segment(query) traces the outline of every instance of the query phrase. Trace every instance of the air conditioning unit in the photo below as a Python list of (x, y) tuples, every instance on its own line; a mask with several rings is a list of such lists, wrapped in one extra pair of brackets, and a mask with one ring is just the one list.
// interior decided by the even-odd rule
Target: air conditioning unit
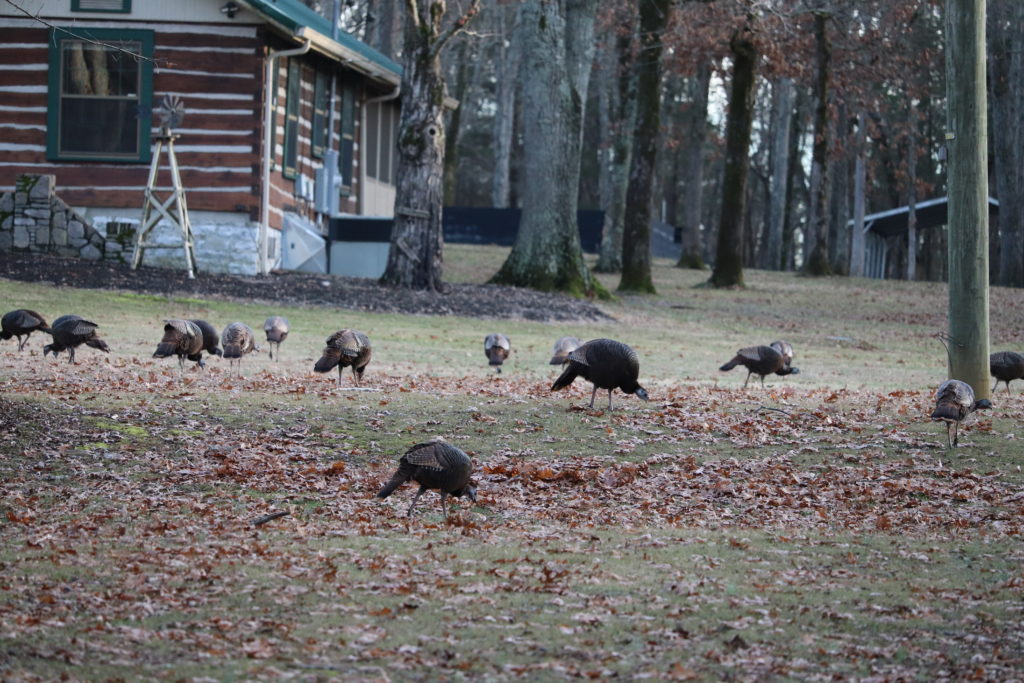
[(341, 174), (338, 169), (338, 153), (334, 150), (327, 150), (324, 155), (323, 166), (315, 171), (314, 207), (317, 212), (330, 216), (337, 215), (340, 210), (339, 199), (342, 182)]

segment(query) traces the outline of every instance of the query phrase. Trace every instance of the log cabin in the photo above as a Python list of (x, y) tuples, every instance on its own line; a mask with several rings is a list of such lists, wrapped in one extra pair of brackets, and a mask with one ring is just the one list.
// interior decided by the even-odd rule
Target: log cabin
[[(399, 114), (400, 65), (335, 26), (329, 0), (323, 13), (298, 0), (17, 0), (0, 4), (0, 195), (12, 196), (25, 176), (54, 177), (52, 192), (96, 232), (129, 248), (141, 214), (155, 139), (161, 133), (160, 104), (166, 95), (181, 99), (185, 117), (173, 128), (176, 157), (193, 231), (198, 270), (256, 274), (282, 265), (282, 230), (291, 227), (305, 234), (325, 236), (332, 216), (391, 216), (394, 198), (395, 135)], [(179, 265), (183, 259), (181, 250), (145, 251), (145, 265)], [(165, 154), (157, 183), (166, 189), (170, 175)], [(167, 224), (157, 229), (170, 244), (181, 237)], [(0, 248), (11, 248), (11, 239), (0, 234)], [(0, 219), (12, 218), (0, 205)]]

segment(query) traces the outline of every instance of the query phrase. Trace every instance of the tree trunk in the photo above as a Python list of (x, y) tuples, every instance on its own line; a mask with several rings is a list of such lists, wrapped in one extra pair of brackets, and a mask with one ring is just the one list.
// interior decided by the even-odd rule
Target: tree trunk
[[(520, 56), (518, 30), (518, 12), (513, 20), (497, 22), (501, 25), (499, 37), (499, 60), (496, 66), (497, 76), (496, 110), (493, 130), (494, 170), (492, 178), (491, 202), (494, 207), (505, 208), (510, 206), (511, 192), (511, 162), (514, 131), (516, 92), (519, 79), (519, 66)], [(507, 20), (509, 12), (514, 12), (514, 8), (496, 7), (492, 11), (502, 12)], [(510, 35), (504, 35), (505, 27), (512, 24)]]
[(439, 55), (446, 42), (476, 13), (480, 3), (476, 0), (454, 26), (442, 33), (441, 28), (446, 10), (444, 0), (430, 0), (429, 4), (418, 4), (416, 0), (408, 0), (405, 25), (395, 205), (391, 244), (386, 269), (380, 280), (383, 284), (442, 291), (443, 238), (442, 219), (445, 136), (443, 103), (446, 91)]
[(595, 268), (597, 272), (614, 273), (622, 271), (622, 246), (626, 208), (626, 196), (629, 183), (629, 172), (633, 151), (633, 130), (636, 118), (636, 89), (637, 85), (635, 62), (632, 56), (634, 33), (632, 29), (619, 34), (615, 41), (616, 49), (610, 52), (610, 59), (605, 62), (605, 71), (612, 75), (600, 96), (607, 109), (602, 119), (602, 131), (606, 137), (605, 158), (600, 172), (604, 190), (601, 194), (603, 200), (604, 220), (599, 257)]
[(772, 95), (771, 124), (771, 162), (770, 199), (767, 238), (762, 254), (761, 268), (774, 270), (780, 268), (781, 262), (783, 225), (788, 184), (790, 130), (793, 113), (793, 83), (791, 78), (784, 77), (777, 80), (774, 85)]
[(457, 48), (458, 55), (455, 60), (455, 89), (452, 96), (459, 102), (459, 106), (449, 113), (446, 128), (446, 135), (444, 159), (444, 205), (452, 206), (456, 204), (457, 188), (457, 175), (459, 164), (459, 138), (466, 95), (469, 85), (469, 66), (475, 61), (468, 56), (470, 51), (468, 41), (463, 40)]
[(808, 254), (805, 272), (814, 276), (831, 275), (828, 244), (829, 170), (828, 156), (830, 144), (830, 130), (828, 113), (831, 73), (831, 45), (827, 29), (828, 16), (822, 12), (817, 12), (814, 17), (817, 68), (815, 87), (816, 104), (815, 108), (814, 139), (812, 152), (811, 195), (808, 220)]
[(753, 115), (753, 99), (758, 53), (752, 38), (752, 28), (749, 23), (733, 35), (729, 45), (733, 56), (733, 76), (726, 122), (726, 153), (722, 197), (715, 265), (709, 283), (715, 287), (743, 286), (742, 238), (750, 144)]
[(916, 184), (917, 180), (916, 168), (917, 164), (917, 158), (916, 121), (910, 111), (908, 149), (908, 218), (906, 280), (911, 281), (916, 280), (918, 243), (916, 204), (917, 198)]
[[(849, 155), (845, 144), (843, 150), (831, 161), (832, 169), (832, 179), (829, 246), (831, 267), (834, 273), (845, 276), (849, 271), (849, 244), (850, 240), (849, 221)], [(844, 141), (849, 138), (848, 120), (845, 104), (840, 102), (836, 125), (841, 127), (841, 137)]]
[(1024, 75), (1024, 5), (1020, 0), (989, 0), (990, 50), (990, 82), (992, 107), (995, 189), (999, 202), (998, 235), (999, 251), (997, 281), (1000, 285), (1020, 287), (1024, 285), (1024, 195), (1020, 192), (1024, 185)]
[(639, 18), (641, 44), (637, 85), (637, 111), (635, 128), (633, 132), (634, 148), (630, 169), (623, 240), (623, 265), (619, 291), (630, 292), (655, 293), (651, 272), (650, 226), (658, 141), (660, 132), (662, 36), (668, 23), (671, 5), (670, 0), (646, 0), (640, 3)]
[(708, 135), (707, 113), (711, 70), (709, 62), (703, 62), (698, 65), (696, 73), (690, 82), (690, 97), (684, 121), (687, 130), (682, 152), (683, 162), (681, 227), (682, 237), (682, 248), (677, 267), (702, 270), (706, 268), (702, 255), (704, 250), (702, 231), (702, 209), (705, 149)]
[(863, 111), (859, 111), (857, 119), (857, 129), (855, 145), (856, 158), (854, 176), (854, 222), (851, 242), (850, 275), (856, 277), (863, 277), (865, 265), (865, 238), (864, 233), (866, 168), (865, 164), (866, 146), (866, 117)]
[(987, 172), (986, 85), (985, 70), (985, 0), (947, 0), (945, 5), (947, 98), (949, 115), (948, 130), (949, 223), (949, 336), (950, 376), (971, 384), (977, 399), (990, 398), (989, 371), (989, 328)]
[(783, 226), (782, 257), (781, 266), (782, 270), (791, 271), (796, 269), (796, 254), (795, 235), (798, 222), (798, 204), (797, 197), (798, 191), (803, 195), (806, 185), (806, 178), (802, 161), (801, 146), (805, 105), (803, 91), (798, 91), (791, 121), (788, 178), (786, 187), (785, 214)]
[(511, 253), (491, 282), (533, 288), (545, 291), (563, 291), (576, 296), (594, 295), (607, 296), (606, 292), (591, 274), (583, 259), (576, 216), (579, 179), (582, 125), (590, 61), (596, 0), (529, 0), (521, 5), (522, 47), (524, 149), (522, 191), (525, 199), (518, 233)]

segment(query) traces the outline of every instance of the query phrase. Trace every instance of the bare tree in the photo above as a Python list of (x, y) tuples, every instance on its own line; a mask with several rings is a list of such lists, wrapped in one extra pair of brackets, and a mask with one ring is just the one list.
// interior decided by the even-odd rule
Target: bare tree
[(446, 90), (440, 62), (440, 52), (452, 37), (462, 30), (479, 9), (479, 0), (472, 0), (466, 11), (452, 24), (445, 29), (446, 4), (444, 0), (406, 0), (400, 123), (398, 137), (398, 159), (394, 221), (387, 267), (381, 279), (382, 283), (418, 289), (442, 290), (443, 237), (442, 224), (444, 154), (445, 147), (444, 102)]
[(662, 35), (669, 21), (671, 6), (670, 0), (643, 0), (639, 9), (640, 45), (637, 90), (637, 111), (633, 140), (634, 150), (631, 163), (626, 201), (626, 211), (623, 240), (623, 267), (619, 290), (655, 293), (651, 272), (650, 233), (651, 208), (660, 124)]
[(831, 140), (828, 110), (830, 93), (832, 52), (828, 29), (828, 15), (823, 8), (814, 13), (814, 29), (816, 52), (814, 139), (812, 151), (811, 195), (806, 235), (807, 239), (805, 252), (808, 256), (804, 271), (810, 275), (831, 275), (832, 271), (829, 261), (828, 238), (828, 215), (830, 182), (829, 175), (830, 164), (828, 158)]
[(1024, 287), (1024, 197), (1021, 192), (1024, 182), (1024, 3), (1019, 0), (989, 0), (990, 52), (989, 77), (991, 96), (991, 110), (993, 123), (995, 187), (999, 203), (998, 235), (999, 255), (996, 281), (1002, 285)]
[(497, 38), (498, 42), (495, 68), (496, 74), (496, 109), (492, 134), (493, 140), (494, 168), (491, 191), (491, 202), (494, 207), (509, 207), (511, 196), (511, 165), (515, 117), (517, 85), (519, 79), (520, 43), (516, 18), (518, 14), (512, 5), (494, 7), (499, 17)]
[(773, 83), (770, 131), (771, 137), (771, 193), (769, 203), (767, 241), (763, 248), (761, 267), (774, 270), (781, 267), (783, 224), (785, 216), (785, 200), (787, 195), (789, 160), (789, 148), (791, 121), (793, 114), (793, 80), (788, 77), (782, 77)]
[(622, 244), (626, 207), (626, 194), (629, 183), (629, 172), (633, 151), (633, 130), (636, 114), (636, 74), (633, 54), (637, 13), (619, 4), (616, 9), (626, 9), (629, 19), (623, 22), (620, 11), (613, 14), (612, 19), (615, 23), (609, 30), (613, 35), (608, 42), (615, 47), (606, 51), (601, 67), (604, 85), (599, 94), (599, 113), (603, 140), (599, 156), (601, 165), (599, 178), (604, 219), (599, 255), (595, 271), (610, 273), (620, 272), (622, 268)]
[(677, 267), (702, 270), (706, 267), (703, 258), (702, 216), (704, 175), (704, 158), (709, 126), (707, 118), (711, 69), (710, 62), (702, 61), (697, 67), (695, 75), (690, 79), (690, 95), (685, 114), (686, 129), (682, 152), (682, 204), (680, 215), (682, 238), (682, 247)]
[(545, 291), (564, 291), (577, 296), (608, 295), (590, 272), (583, 259), (577, 221), (582, 125), (592, 58), (596, 0), (526, 0), (520, 7), (521, 17), (524, 78), (522, 92), (524, 150), (522, 188), (524, 202), (519, 229), (511, 252), (492, 282), (533, 288)]
[(746, 182), (749, 165), (748, 151), (751, 137), (756, 70), (759, 54), (753, 39), (753, 17), (748, 15), (746, 24), (733, 34), (730, 43), (733, 59), (733, 75), (727, 115), (725, 174), (715, 264), (709, 283), (716, 287), (743, 286), (742, 238), (746, 201)]

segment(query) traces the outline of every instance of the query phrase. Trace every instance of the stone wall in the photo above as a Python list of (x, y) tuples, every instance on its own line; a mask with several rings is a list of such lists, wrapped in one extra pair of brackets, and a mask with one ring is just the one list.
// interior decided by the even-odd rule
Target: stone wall
[[(17, 181), (15, 191), (0, 195), (0, 251), (48, 252), (93, 260), (106, 259), (130, 264), (140, 223), (142, 198), (137, 209), (84, 208), (78, 213), (54, 194), (55, 175), (22, 175)], [(213, 272), (252, 275), (258, 273), (258, 226), (244, 213), (190, 211), (198, 272)], [(147, 235), (147, 243), (168, 248), (146, 248), (142, 265), (180, 269), (185, 267), (180, 229), (162, 219)], [(280, 255), (280, 232), (273, 228), (270, 232), (270, 254), (273, 263)]]
[(85, 219), (54, 194), (55, 175), (23, 175), (18, 178), (14, 191), (0, 195), (0, 250), (9, 251), (47, 252), (93, 260), (106, 259), (124, 261), (130, 256), (134, 235), (114, 234), (109, 237), (99, 232)]

